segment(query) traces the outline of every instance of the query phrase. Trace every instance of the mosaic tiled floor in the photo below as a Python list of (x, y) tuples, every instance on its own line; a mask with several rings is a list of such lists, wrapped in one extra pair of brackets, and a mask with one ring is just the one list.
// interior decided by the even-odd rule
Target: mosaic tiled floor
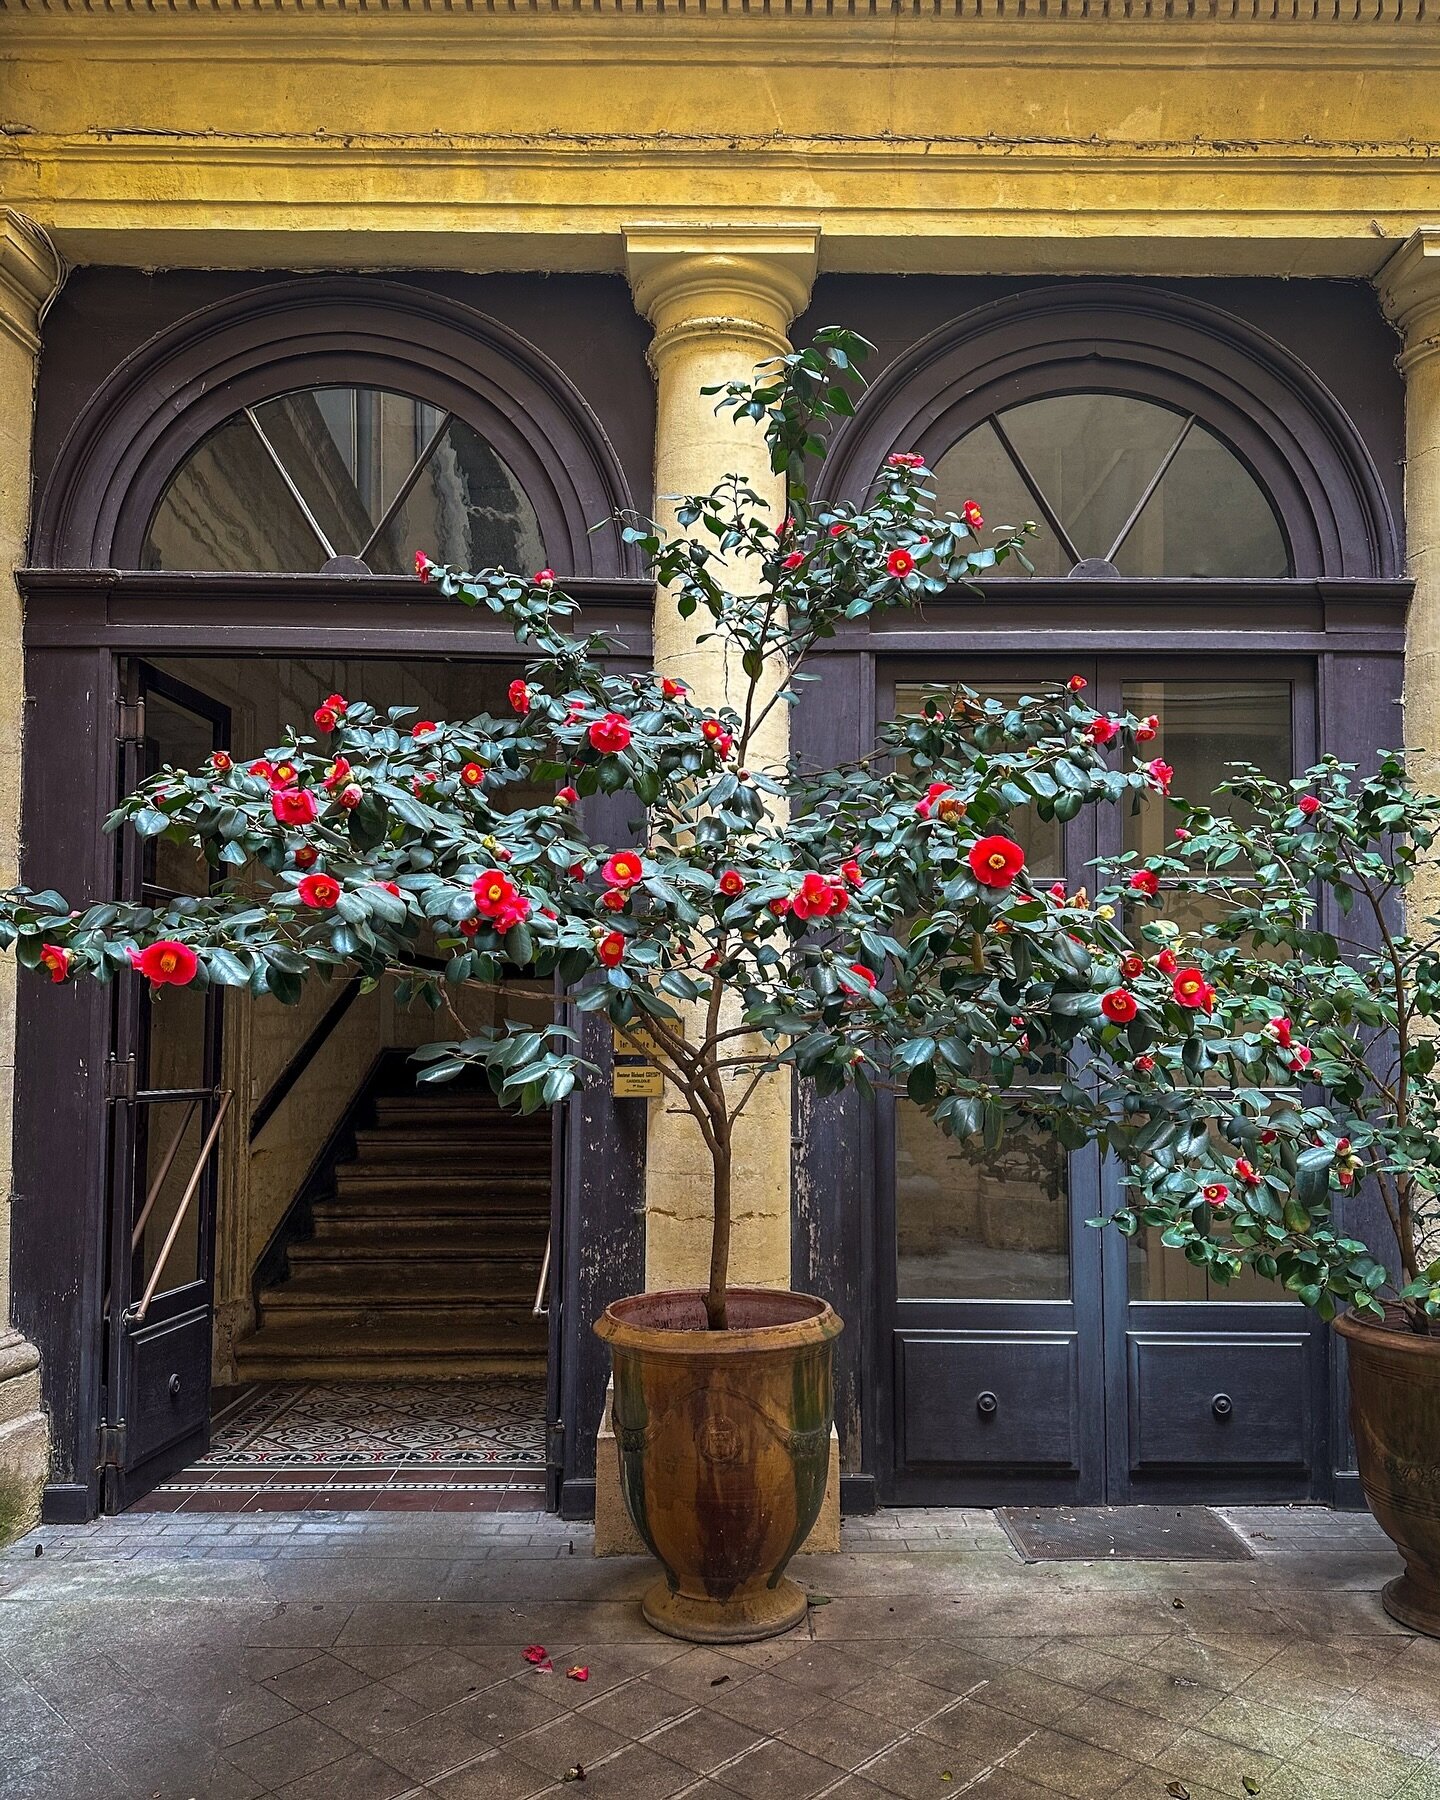
[(529, 1510), (544, 1505), (545, 1378), (499, 1376), (447, 1381), (320, 1382), (256, 1384), (218, 1396), (209, 1452), (162, 1484), (141, 1504), (145, 1509), (170, 1511), (409, 1510)]

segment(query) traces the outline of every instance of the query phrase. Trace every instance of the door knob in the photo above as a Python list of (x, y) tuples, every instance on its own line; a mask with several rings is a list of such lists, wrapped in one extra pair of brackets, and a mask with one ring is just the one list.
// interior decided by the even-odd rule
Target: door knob
[(1230, 1396), (1224, 1393), (1219, 1393), (1212, 1398), (1212, 1410), (1216, 1419), (1223, 1419), (1229, 1417), (1233, 1411), (1233, 1402)]
[(178, 1373), (172, 1373), (168, 1385), (168, 1392), (173, 1401), (180, 1397), (182, 1386), (181, 1379)]
[(998, 1397), (992, 1392), (987, 1390), (980, 1393), (976, 1402), (977, 1410), (982, 1417), (990, 1417), (998, 1413)]

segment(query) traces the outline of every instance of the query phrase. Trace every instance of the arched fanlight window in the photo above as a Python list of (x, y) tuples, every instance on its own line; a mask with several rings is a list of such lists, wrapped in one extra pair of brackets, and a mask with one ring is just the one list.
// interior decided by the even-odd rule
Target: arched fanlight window
[(365, 386), (326, 386), (295, 390), (244, 407), (215, 428), (182, 463), (160, 497), (145, 533), (141, 565), (150, 569), (264, 573), (359, 570), (388, 574), (410, 573), (417, 548), (440, 561), (472, 568), (499, 564), (528, 570), (543, 565), (545, 554), (536, 512), (515, 475), (480, 433), (453, 412), (399, 392)]
[(1052, 394), (998, 410), (970, 429), (935, 465), (941, 506), (957, 511), (967, 497), (982, 494), (988, 519), (1000, 525), (1036, 520), (1042, 529), (1028, 551), (1038, 574), (1259, 579), (1291, 575), (1290, 552), (1275, 513), (1261, 485), (1239, 457), (1196, 416), (1156, 402), (1116, 393), (1077, 392)]

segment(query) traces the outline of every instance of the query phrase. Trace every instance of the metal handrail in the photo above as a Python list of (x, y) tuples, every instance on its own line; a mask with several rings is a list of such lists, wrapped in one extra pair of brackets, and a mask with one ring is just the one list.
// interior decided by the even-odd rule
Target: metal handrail
[(190, 1099), (179, 1127), (173, 1137), (132, 1231), (132, 1252), (139, 1247), (148, 1220), (179, 1149), (198, 1102), (198, 1096)]
[(197, 1191), (207, 1162), (217, 1139), (232, 1097), (232, 1090), (226, 1090), (222, 1095), (215, 1117), (203, 1143), (142, 1298), (137, 1306), (131, 1308), (127, 1316), (131, 1322), (138, 1324), (144, 1321), (191, 1203)]
[(539, 1280), (531, 1316), (538, 1318), (548, 1317), (547, 1287), (549, 1279), (551, 1259), (551, 1236), (548, 1232)]

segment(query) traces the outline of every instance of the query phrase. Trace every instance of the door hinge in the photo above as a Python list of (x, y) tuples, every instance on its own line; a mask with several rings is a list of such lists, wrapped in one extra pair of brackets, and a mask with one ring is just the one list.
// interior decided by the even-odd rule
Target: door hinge
[(145, 704), (143, 698), (134, 701), (122, 700), (117, 703), (117, 736), (120, 742), (142, 743), (145, 736)]
[(565, 1433), (563, 1422), (558, 1421), (546, 1431), (546, 1453), (548, 1465), (552, 1467), (564, 1467)]
[(123, 1420), (115, 1424), (105, 1424), (100, 1427), (100, 1467), (123, 1467), (125, 1458), (126, 1427)]
[(107, 1102), (134, 1101), (138, 1091), (136, 1059), (131, 1055), (122, 1059), (111, 1056), (107, 1061), (105, 1073), (104, 1096)]

